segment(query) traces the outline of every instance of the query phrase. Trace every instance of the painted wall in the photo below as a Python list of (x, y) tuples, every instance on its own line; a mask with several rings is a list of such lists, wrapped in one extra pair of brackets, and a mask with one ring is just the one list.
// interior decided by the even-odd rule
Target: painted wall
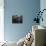
[(0, 42), (4, 41), (4, 0), (0, 0)]
[[(39, 12), (40, 6), (40, 0), (5, 0), (4, 3), (5, 1), (5, 5), (4, 9), (5, 7), (4, 12), (4, 20), (5, 24), (4, 22), (5, 26), (4, 24), (5, 29), (4, 33), (5, 31), (4, 35), (5, 33), (5, 40), (10, 41), (17, 41), (21, 38), (25, 36), (30, 30), (31, 32), (32, 25), (32, 21), (34, 18), (35, 16), (36, 18), (36, 14), (35, 14), (38, 10)], [(17, 14), (18, 16), (23, 15), (23, 23), (21, 24), (12, 24), (12, 16)]]
[[(43, 16), (43, 22), (41, 21), (40, 25), (46, 26), (46, 10), (43, 12), (42, 18)], [(46, 9), (46, 4), (46, 0), (41, 0), (40, 3), (41, 1), (40, 6), (41, 11), (44, 9)]]

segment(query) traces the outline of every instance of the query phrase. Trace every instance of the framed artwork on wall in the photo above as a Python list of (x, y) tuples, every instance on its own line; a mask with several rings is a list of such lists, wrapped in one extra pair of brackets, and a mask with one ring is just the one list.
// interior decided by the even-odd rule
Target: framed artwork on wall
[(16, 15), (12, 16), (12, 23), (23, 23), (23, 16), (19, 16)]

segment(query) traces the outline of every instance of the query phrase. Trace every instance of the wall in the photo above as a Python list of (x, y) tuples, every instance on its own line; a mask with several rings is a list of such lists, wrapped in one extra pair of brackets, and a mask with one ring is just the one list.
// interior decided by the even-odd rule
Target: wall
[(4, 0), (0, 0), (0, 42), (4, 41)]
[[(44, 9), (46, 9), (46, 4), (46, 0), (41, 0), (40, 3), (40, 7), (41, 11)], [(43, 22), (41, 21), (40, 25), (46, 26), (46, 19), (45, 21), (46, 17), (46, 10), (43, 12), (42, 18), (43, 16)]]
[[(5, 30), (4, 28), (5, 32), (4, 30), (5, 38), (5, 40), (10, 41), (17, 41), (21, 38), (25, 36), (30, 30), (31, 32), (32, 25), (32, 21), (34, 18), (35, 16), (36, 18), (36, 14), (35, 13), (39, 11), (40, 7), (40, 0), (5, 0), (4, 3), (5, 1), (4, 14), (4, 22), (5, 26), (4, 24)], [(12, 16), (17, 14), (18, 16), (23, 15), (23, 23), (21, 24), (12, 24)]]

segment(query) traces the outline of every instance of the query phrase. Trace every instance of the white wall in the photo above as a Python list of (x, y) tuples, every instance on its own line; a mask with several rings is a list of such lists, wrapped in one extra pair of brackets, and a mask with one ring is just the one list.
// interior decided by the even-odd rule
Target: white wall
[(4, 41), (4, 0), (0, 0), (0, 40), (1, 42)]

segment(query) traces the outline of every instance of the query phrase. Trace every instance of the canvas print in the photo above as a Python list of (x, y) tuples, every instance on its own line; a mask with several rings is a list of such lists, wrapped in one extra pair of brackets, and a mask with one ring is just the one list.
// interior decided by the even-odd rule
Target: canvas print
[(12, 23), (23, 23), (23, 16), (12, 16)]

